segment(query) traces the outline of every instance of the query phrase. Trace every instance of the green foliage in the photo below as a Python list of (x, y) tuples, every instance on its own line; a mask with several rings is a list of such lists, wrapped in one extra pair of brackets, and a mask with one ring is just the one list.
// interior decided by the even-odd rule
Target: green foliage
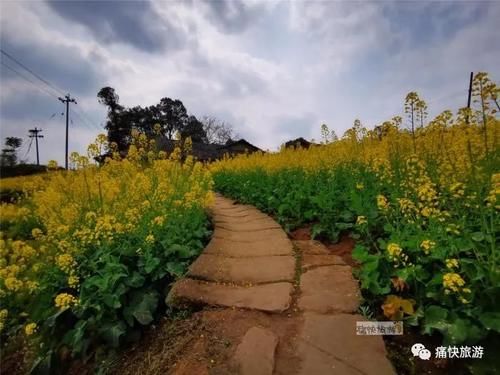
[[(500, 267), (497, 249), (500, 219), (494, 208), (484, 203), (492, 187), (488, 179), (480, 180), (472, 175), (459, 186), (465, 190), (458, 193), (459, 188), (442, 185), (430, 162), (425, 173), (436, 178), (433, 183), (420, 180), (420, 184), (408, 185), (411, 164), (401, 163), (395, 158), (390, 168), (391, 176), (356, 162), (341, 163), (332, 168), (325, 167), (314, 171), (292, 168), (269, 172), (262, 169), (243, 169), (236, 172), (223, 168), (213, 176), (218, 191), (242, 202), (252, 204), (273, 215), (289, 230), (309, 222), (313, 225), (313, 236), (337, 241), (342, 233), (349, 233), (359, 241), (352, 255), (362, 266), (355, 270), (366, 298), (371, 307), (381, 306), (389, 294), (400, 295), (402, 301), (415, 301), (415, 312), (405, 318), (407, 324), (419, 325), (425, 334), (440, 333), (446, 344), (476, 343), (499, 329), (498, 301), (500, 297)], [(433, 216), (421, 211), (427, 203), (419, 199), (434, 185), (439, 197), (431, 205), (447, 214)], [(398, 198), (407, 197), (414, 202), (424, 202), (409, 215)], [(402, 251), (397, 260), (387, 250), (390, 244), (396, 244)], [(457, 275), (464, 285), (447, 284), (446, 278)], [(381, 209), (377, 204), (379, 194), (387, 199), (387, 209)], [(428, 252), (421, 245), (431, 244)], [(485, 164), (483, 170), (495, 170)], [(399, 287), (395, 287), (394, 280), (399, 280)], [(377, 309), (377, 315), (383, 312)]]

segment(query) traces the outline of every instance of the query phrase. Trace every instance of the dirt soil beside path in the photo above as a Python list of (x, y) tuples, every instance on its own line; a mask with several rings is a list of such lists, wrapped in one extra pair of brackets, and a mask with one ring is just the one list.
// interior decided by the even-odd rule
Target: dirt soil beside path
[[(355, 268), (358, 264), (352, 257), (352, 252), (354, 248), (355, 244), (355, 240), (347, 234), (341, 236), (339, 243), (334, 243), (322, 241), (326, 247), (330, 250), (331, 254), (340, 256), (344, 261), (347, 264)], [(311, 240), (312, 238), (311, 231), (312, 233), (312, 228), (310, 225), (306, 225), (295, 230), (289, 233), (290, 238), (293, 240)]]
[(259, 326), (270, 330), (279, 337), (279, 344), (277, 350), (275, 369), (275, 374), (289, 374), (294, 372), (299, 364), (299, 359), (294, 356), (295, 350), (294, 345), (298, 329), (302, 323), (301, 316), (292, 310), (286, 314), (287, 319), (275, 314), (269, 314), (258, 311), (233, 309), (205, 309), (186, 319), (173, 321), (166, 320), (155, 329), (149, 331), (140, 343), (126, 352), (112, 371), (113, 374), (128, 375), (142, 374), (147, 375), (157, 374), (198, 375), (208, 374), (221, 375), (235, 374), (235, 369), (231, 361), (237, 346), (247, 331), (252, 327)]

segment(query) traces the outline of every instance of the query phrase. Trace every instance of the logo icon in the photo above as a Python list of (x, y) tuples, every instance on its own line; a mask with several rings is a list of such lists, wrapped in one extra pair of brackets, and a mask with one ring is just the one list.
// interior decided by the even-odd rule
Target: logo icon
[(414, 356), (414, 357), (418, 357), (423, 360), (429, 360), (431, 356), (431, 352), (427, 349), (426, 349), (424, 345), (420, 343), (417, 343), (412, 346), (411, 351)]

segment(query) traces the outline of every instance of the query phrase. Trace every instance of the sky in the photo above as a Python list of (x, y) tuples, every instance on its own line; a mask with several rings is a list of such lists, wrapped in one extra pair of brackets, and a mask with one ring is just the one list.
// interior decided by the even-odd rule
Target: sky
[(42, 164), (52, 159), (62, 163), (64, 159), (65, 126), (64, 105), (56, 98), (68, 92), (78, 102), (70, 107), (70, 151), (85, 153), (87, 145), (103, 130), (107, 109), (98, 103), (96, 95), (101, 87), (114, 87), (123, 106), (152, 105), (164, 97), (182, 100), (189, 113), (199, 117), (210, 115), (233, 125), (238, 135), (261, 148), (275, 150), (284, 142), (299, 137), (320, 139), (320, 125), (325, 123), (340, 136), (358, 118), (368, 129), (396, 115), (403, 115), (404, 96), (414, 90), (428, 103), (430, 118), (447, 109), (455, 110), (466, 105), (469, 73), (486, 70), (497, 83), (500, 79), (499, 1), (280, 1), (198, 0), (174, 1), (2, 1), (0, 5), (0, 47), (46, 82), (41, 81), (5, 55), (1, 54), (0, 79), (0, 137), (17, 136), (25, 140), (19, 156), (32, 163), (35, 157), (34, 145), (29, 149), (28, 130), (36, 126), (43, 129), (44, 138), (40, 140), (40, 157)]

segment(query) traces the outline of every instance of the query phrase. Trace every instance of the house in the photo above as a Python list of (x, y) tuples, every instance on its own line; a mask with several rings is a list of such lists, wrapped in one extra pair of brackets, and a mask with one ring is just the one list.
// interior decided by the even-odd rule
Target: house
[(257, 151), (263, 151), (250, 143), (244, 139), (239, 139), (241, 140), (235, 141), (229, 140), (225, 145), (219, 146), (219, 150), (224, 154), (227, 154), (231, 156), (239, 154), (259, 152)]
[(301, 137), (298, 138), (294, 140), (291, 140), (285, 143), (285, 148), (303, 148), (307, 149), (313, 146), (318, 145), (310, 142)]
[[(230, 140), (223, 145), (217, 144), (209, 144), (201, 142), (192, 142), (192, 154), (198, 161), (207, 162), (215, 161), (224, 157), (224, 155), (233, 156), (246, 153), (253, 153), (261, 150), (244, 139), (241, 139), (237, 141)], [(156, 139), (158, 149), (170, 153), (175, 149), (177, 142), (163, 137)]]

